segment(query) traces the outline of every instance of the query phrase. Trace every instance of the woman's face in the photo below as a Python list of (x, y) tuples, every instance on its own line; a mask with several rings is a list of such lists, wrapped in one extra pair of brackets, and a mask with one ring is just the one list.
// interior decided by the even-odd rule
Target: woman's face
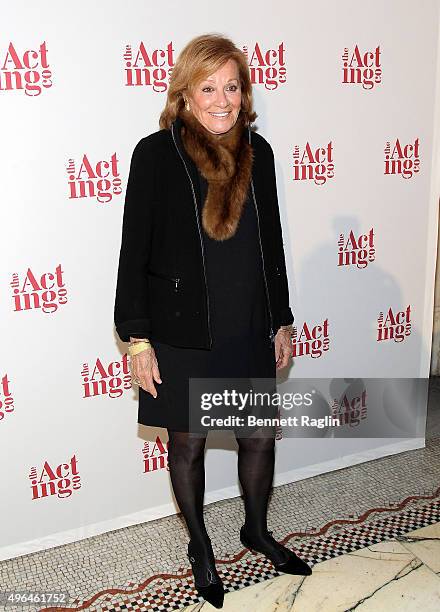
[(200, 123), (210, 132), (216, 134), (221, 134), (230, 130), (235, 124), (240, 111), (242, 100), (239, 73), (237, 63), (230, 58), (223, 66), (195, 87), (191, 95), (187, 95), (191, 110)]

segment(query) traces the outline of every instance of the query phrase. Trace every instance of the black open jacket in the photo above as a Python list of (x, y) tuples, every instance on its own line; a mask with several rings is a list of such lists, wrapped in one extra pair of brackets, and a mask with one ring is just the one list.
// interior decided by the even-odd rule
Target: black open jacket
[[(203, 249), (202, 230), (197, 204), (201, 200), (197, 168), (184, 148), (180, 133), (182, 122), (179, 116), (169, 129), (162, 129), (140, 140), (133, 152), (126, 192), (113, 319), (121, 341), (128, 341), (130, 336), (148, 338), (177, 346), (209, 349), (212, 345), (209, 315), (209, 298)], [(270, 329), (267, 329), (267, 338), (270, 343), (280, 326), (292, 323), (294, 319), (289, 303), (289, 296), (277, 193), (273, 151), (269, 143), (258, 133), (246, 127), (254, 152), (251, 192), (257, 215)]]

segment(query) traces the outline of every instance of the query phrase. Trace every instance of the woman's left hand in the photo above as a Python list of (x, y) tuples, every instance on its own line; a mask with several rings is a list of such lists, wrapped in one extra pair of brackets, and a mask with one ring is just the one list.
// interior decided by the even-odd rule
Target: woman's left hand
[(275, 352), (276, 368), (281, 369), (287, 366), (289, 359), (292, 355), (291, 330), (289, 329), (284, 329), (280, 328), (275, 336)]

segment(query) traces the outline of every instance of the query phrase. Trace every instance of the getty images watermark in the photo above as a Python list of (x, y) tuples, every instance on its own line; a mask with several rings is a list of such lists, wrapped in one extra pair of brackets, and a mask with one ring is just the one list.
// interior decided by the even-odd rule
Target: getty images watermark
[(195, 433), (203, 433), (215, 429), (235, 430), (242, 437), (253, 435), (256, 430), (271, 432), (271, 428), (282, 429), (283, 437), (348, 438), (396, 438), (423, 437), (425, 424), (429, 378), (363, 378), (352, 378), (288, 379), (280, 384), (269, 378), (191, 378), (189, 386), (189, 430)]
[[(299, 406), (312, 406), (314, 390), (305, 394), (297, 393), (285, 393), (276, 395), (266, 392), (256, 392), (252, 390), (243, 393), (233, 389), (225, 389), (221, 392), (202, 392), (200, 407), (202, 411), (210, 411), (214, 408), (221, 407), (227, 407), (237, 412), (234, 414), (228, 414), (224, 419), (217, 416), (212, 416), (212, 412), (201, 416), (201, 424), (209, 426), (234, 425), (243, 426), (245, 422), (249, 425), (268, 425), (272, 424), (298, 426), (300, 421), (301, 425), (321, 428), (331, 425), (340, 425), (339, 419), (328, 415), (320, 418), (316, 418), (306, 414), (282, 417), (278, 415), (276, 417), (253, 414), (252, 409), (256, 407), (276, 405), (286, 411)], [(246, 414), (245, 418), (240, 414)]]

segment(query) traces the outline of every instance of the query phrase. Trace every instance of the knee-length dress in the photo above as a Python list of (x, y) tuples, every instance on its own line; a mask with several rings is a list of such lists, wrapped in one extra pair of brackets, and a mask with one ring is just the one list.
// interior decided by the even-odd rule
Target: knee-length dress
[[(191, 408), (189, 398), (189, 378), (241, 378), (243, 383), (250, 377), (272, 380), (274, 386), (276, 374), (274, 344), (268, 341), (268, 314), (259, 241), (256, 211), (249, 193), (235, 234), (227, 240), (219, 241), (212, 239), (205, 233), (201, 220), (201, 207), (206, 197), (208, 186), (206, 179), (199, 172), (201, 203), (197, 203), (202, 234), (209, 300), (209, 305), (212, 346), (211, 350), (173, 346), (151, 339), (155, 351), (163, 383), (154, 383), (158, 394), (156, 399), (139, 387), (139, 409), (138, 422), (148, 425), (163, 427), (176, 431), (192, 431)], [(232, 429), (232, 427), (219, 427), (219, 429)]]

